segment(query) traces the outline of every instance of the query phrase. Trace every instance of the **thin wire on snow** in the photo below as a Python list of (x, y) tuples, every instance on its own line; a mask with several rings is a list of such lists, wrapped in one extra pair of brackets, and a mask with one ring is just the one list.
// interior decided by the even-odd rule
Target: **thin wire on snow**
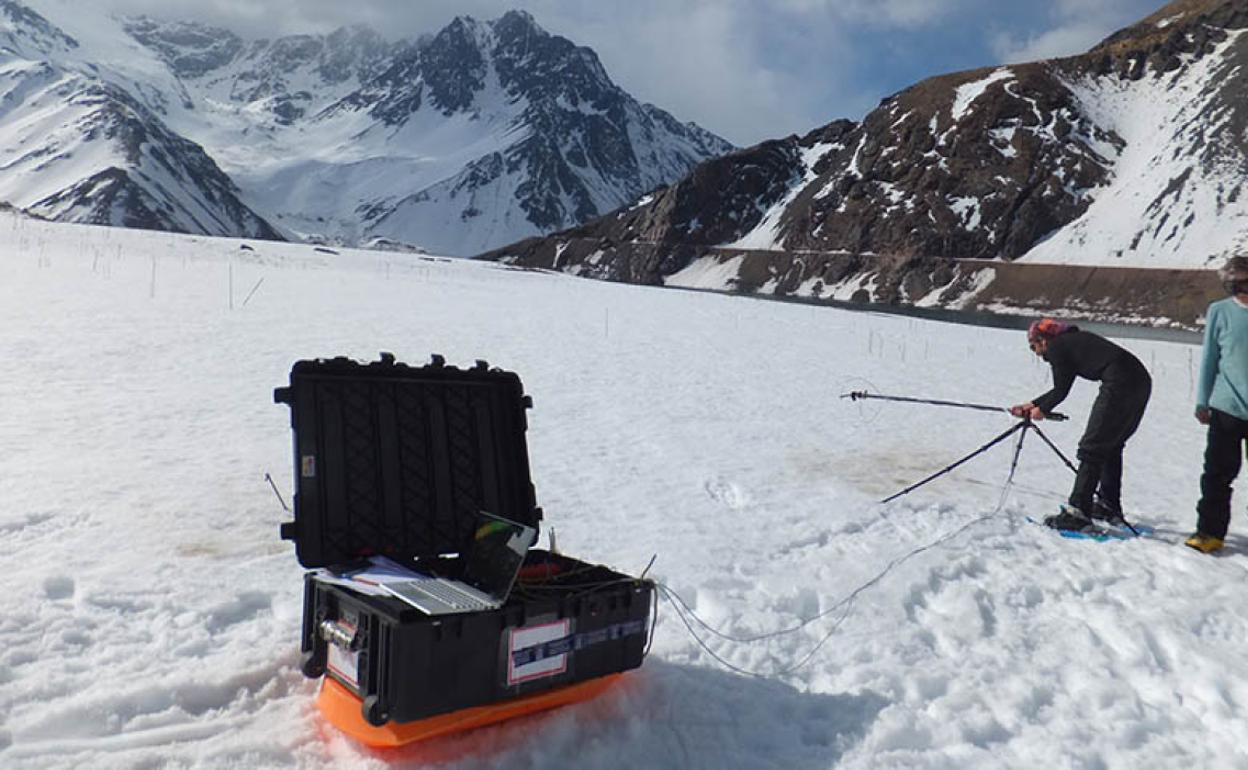
[[(822, 647), (837, 631), (848, 617), (858, 596), (881, 582), (893, 569), (920, 554), (943, 545), (970, 529), (999, 515), (1007, 500), (1013, 482), (1007, 482), (997, 507), (992, 511), (970, 521), (930, 542), (892, 560), (876, 575), (856, 588), (845, 597), (827, 609), (792, 627), (750, 637), (739, 637), (726, 634), (711, 626), (698, 616), (675, 590), (662, 583), (656, 584), (661, 594), (671, 605), (694, 641), (715, 661), (736, 673), (757, 678), (775, 678), (791, 674), (807, 664)], [(792, 634), (844, 607), (844, 611), (831, 628), (814, 646), (809, 652), (793, 665), (770, 672), (751, 671), (737, 666), (716, 653), (694, 629), (691, 619), (712, 635), (733, 643), (752, 643)]]

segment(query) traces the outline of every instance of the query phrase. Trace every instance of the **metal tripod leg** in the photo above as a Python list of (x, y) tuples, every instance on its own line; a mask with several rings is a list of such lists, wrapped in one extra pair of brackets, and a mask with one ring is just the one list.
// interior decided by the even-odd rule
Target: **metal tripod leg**
[(1006, 483), (1007, 487), (1012, 481), (1015, 474), (1024, 440), (1027, 434), (1027, 430), (1036, 428), (1030, 419), (1024, 419), (1021, 430), (1019, 434)]
[(1066, 465), (1068, 468), (1077, 473), (1077, 468), (1035, 424), (1029, 421), (1030, 426)]
[[(1004, 440), (1014, 433), (1024, 429), (1031, 424), (1030, 420), (1025, 420), (1018, 423), (996, 437), (978, 449), (945, 468), (881, 501), (881, 503), (887, 503), (916, 489), (945, 474)], [(1021, 446), (1021, 439), (1014, 459), (1017, 461), (1017, 454)]]

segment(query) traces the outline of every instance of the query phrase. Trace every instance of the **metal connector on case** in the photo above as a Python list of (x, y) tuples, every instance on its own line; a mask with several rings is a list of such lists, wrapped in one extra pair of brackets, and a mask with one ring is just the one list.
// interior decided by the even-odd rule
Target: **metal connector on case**
[(356, 629), (343, 626), (331, 620), (323, 620), (319, 626), (320, 635), (323, 640), (347, 651), (354, 651), (357, 638)]

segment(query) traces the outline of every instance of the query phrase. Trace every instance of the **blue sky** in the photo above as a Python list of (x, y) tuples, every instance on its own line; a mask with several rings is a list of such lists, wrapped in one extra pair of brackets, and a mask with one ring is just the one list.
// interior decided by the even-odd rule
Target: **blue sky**
[(638, 98), (658, 105), (682, 120), (693, 121), (739, 145), (806, 131), (841, 117), (858, 120), (880, 99), (924, 78), (953, 71), (1083, 52), (1111, 33), (1160, 9), (1163, 0), (714, 0), (534, 0), (524, 3), (490, 0), (251, 0), (94, 0), (121, 13), (144, 13), (161, 18), (196, 19), (228, 27), (244, 37), (331, 30), (344, 24), (365, 23), (393, 38), (437, 31), (458, 14), (490, 20), (515, 7), (529, 11), (543, 28), (596, 50), (614, 81)]

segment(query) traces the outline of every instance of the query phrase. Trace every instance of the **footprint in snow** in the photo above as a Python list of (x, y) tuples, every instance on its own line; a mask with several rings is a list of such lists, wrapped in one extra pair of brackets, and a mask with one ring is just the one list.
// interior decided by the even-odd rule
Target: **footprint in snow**
[(45, 595), (48, 599), (55, 600), (72, 598), (75, 592), (75, 582), (70, 576), (52, 576), (47, 578), (43, 582), (43, 587)]
[(705, 481), (704, 487), (708, 495), (714, 500), (734, 510), (739, 510), (745, 507), (749, 502), (748, 497), (740, 487), (733, 483), (720, 478), (716, 478)]
[(205, 626), (210, 633), (216, 633), (234, 625), (245, 622), (263, 613), (271, 611), (272, 607), (271, 595), (255, 591), (240, 593), (235, 599), (222, 603), (209, 612)]

